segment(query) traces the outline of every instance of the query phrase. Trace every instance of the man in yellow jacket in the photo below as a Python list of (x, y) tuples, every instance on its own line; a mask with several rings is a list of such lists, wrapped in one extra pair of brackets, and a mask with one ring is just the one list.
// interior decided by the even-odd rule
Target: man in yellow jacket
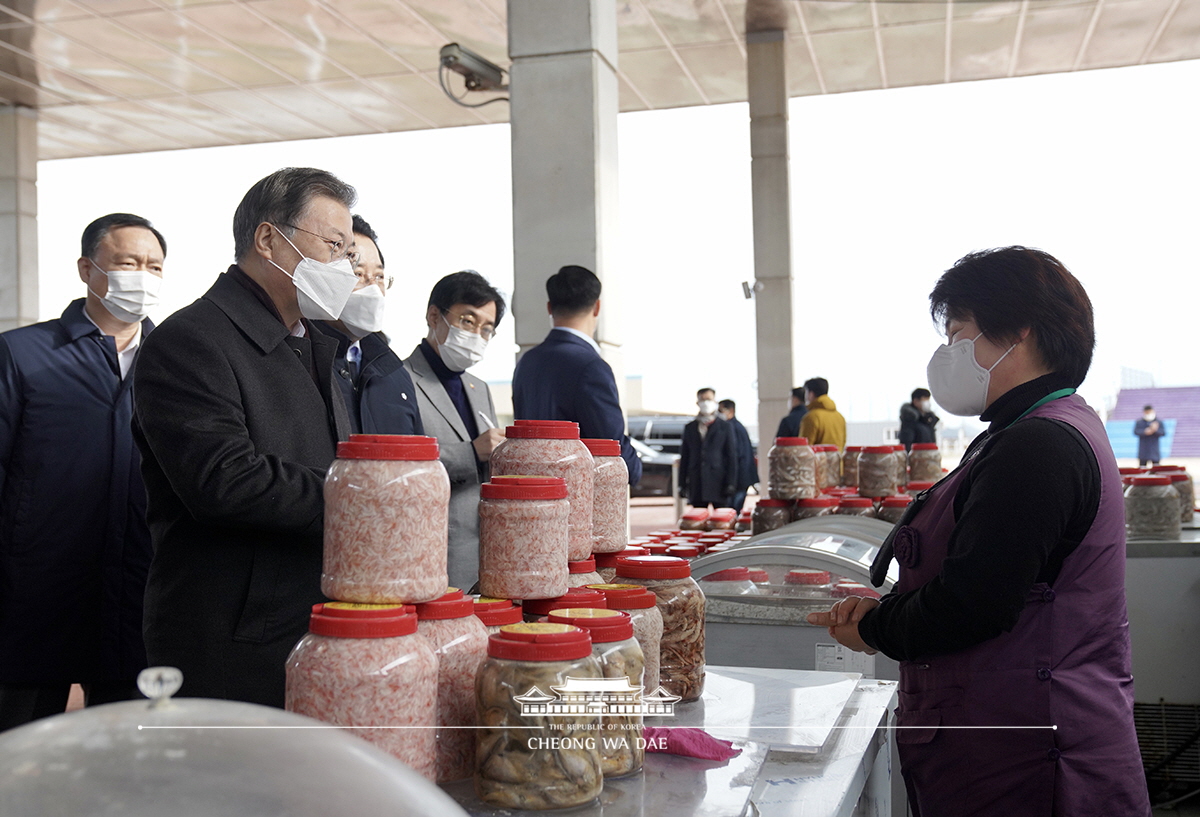
[(846, 442), (846, 420), (836, 409), (836, 404), (828, 395), (828, 381), (823, 378), (811, 378), (804, 383), (807, 412), (801, 420), (800, 436), (807, 438), (810, 445), (823, 444), (837, 445), (840, 450), (844, 450)]

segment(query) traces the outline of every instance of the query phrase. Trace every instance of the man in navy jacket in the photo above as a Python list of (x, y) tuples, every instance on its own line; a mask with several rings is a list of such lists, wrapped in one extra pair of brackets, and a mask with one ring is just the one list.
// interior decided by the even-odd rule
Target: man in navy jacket
[(612, 439), (621, 441), (621, 454), (628, 468), (630, 485), (640, 481), (642, 466), (625, 433), (625, 424), (612, 369), (601, 357), (599, 346), (593, 338), (600, 309), (601, 283), (595, 274), (581, 266), (565, 266), (547, 280), (548, 307), (554, 326), (542, 343), (525, 353), (516, 366), (513, 381), (514, 415), (516, 419), (567, 420), (579, 423), (581, 438)]

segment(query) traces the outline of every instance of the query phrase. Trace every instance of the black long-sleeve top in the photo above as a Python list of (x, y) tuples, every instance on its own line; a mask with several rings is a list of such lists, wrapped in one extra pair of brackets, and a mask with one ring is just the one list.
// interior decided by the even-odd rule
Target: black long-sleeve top
[(1018, 386), (998, 398), (980, 417), (991, 424), (969, 447), (964, 462), (974, 454), (974, 463), (954, 497), (955, 525), (939, 575), (915, 591), (888, 594), (859, 624), (859, 634), (868, 645), (899, 661), (958, 651), (995, 637), (1015, 627), (1030, 589), (1036, 582), (1054, 583), (1065, 560), (1084, 538), (1096, 518), (1101, 494), (1100, 468), (1092, 449), (1079, 431), (1061, 421), (1033, 416), (1013, 424), (1034, 403), (1053, 392), (1071, 385), (1061, 374), (1052, 373)]

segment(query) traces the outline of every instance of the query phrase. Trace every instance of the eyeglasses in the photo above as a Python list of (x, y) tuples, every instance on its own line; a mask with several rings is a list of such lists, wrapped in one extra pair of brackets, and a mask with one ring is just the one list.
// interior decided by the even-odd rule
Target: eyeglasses
[(305, 229), (289, 223), (284, 225), (290, 228), (307, 234), (317, 238), (330, 246), (330, 263), (335, 263), (341, 260), (351, 258), (352, 254), (347, 246), (345, 241), (330, 239), (319, 234)]
[(465, 313), (459, 316), (455, 317), (450, 316), (448, 312), (444, 312), (448, 324), (462, 329), (469, 332), (480, 335), (485, 341), (489, 341), (495, 336), (495, 330), (490, 327), (481, 327), (476, 319), (472, 315)]
[(379, 273), (372, 274), (358, 270), (360, 258), (359, 253), (351, 253), (348, 257), (355, 270), (357, 277), (365, 284), (371, 284), (382, 287), (385, 290), (389, 290), (392, 286), (394, 282), (394, 277)]

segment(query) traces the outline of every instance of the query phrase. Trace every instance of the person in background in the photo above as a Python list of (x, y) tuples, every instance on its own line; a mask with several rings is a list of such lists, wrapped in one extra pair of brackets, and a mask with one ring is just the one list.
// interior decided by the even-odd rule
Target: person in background
[(168, 317), (145, 342), (134, 375), (134, 436), (142, 453), (154, 554), (147, 585), (144, 629), (149, 663), (177, 667), (184, 673), (181, 696), (223, 698), (283, 708), (286, 656), (308, 629), (312, 604), (321, 602), (325, 475), (349, 429), (345, 405), (332, 367), (338, 343), (315, 328), (313, 321), (337, 319), (357, 282), (349, 259), (354, 243), (351, 215), (356, 190), (323, 169), (285, 167), (254, 184), (240, 202), (233, 217), (234, 263), (199, 300)]
[(737, 438), (733, 426), (718, 416), (718, 406), (713, 388), (702, 388), (697, 393), (698, 416), (685, 426), (681, 439), (680, 480), (680, 493), (693, 507), (732, 507), (738, 480), (738, 461)]
[(803, 387), (797, 387), (792, 390), (789, 400), (790, 412), (781, 420), (776, 433), (775, 437), (800, 437), (800, 425), (807, 410), (804, 389)]
[(758, 476), (753, 444), (745, 427), (736, 417), (736, 402), (729, 399), (724, 399), (718, 402), (718, 416), (731, 425), (735, 435), (738, 459), (737, 474), (734, 486), (735, 490), (731, 502), (732, 507), (740, 513), (745, 502), (748, 488), (758, 482)]
[(836, 404), (828, 395), (828, 381), (823, 378), (813, 378), (805, 381), (804, 388), (807, 411), (802, 420), (798, 436), (807, 438), (810, 445), (823, 444), (833, 444), (843, 451), (846, 443), (846, 423), (844, 418), (836, 409)]
[(931, 392), (924, 388), (917, 388), (912, 392), (910, 402), (902, 405), (899, 412), (900, 426), (898, 436), (899, 442), (905, 446), (906, 450), (911, 450), (913, 443), (936, 443), (936, 427), (939, 421), (939, 417), (931, 412)]
[(376, 233), (361, 216), (355, 214), (352, 218), (356, 249), (352, 261), (358, 281), (338, 320), (318, 322), (315, 327), (339, 343), (334, 366), (347, 408), (351, 433), (417, 435), (424, 435), (414, 384), (400, 359), (389, 347), (387, 337), (382, 333), (386, 294), (394, 281), (386, 272)]
[(1114, 815), (1148, 817), (1151, 813), (1134, 721), (1134, 695), (1125, 591), (1125, 528), (1121, 478), (1103, 423), (1076, 391), (1090, 367), (1095, 338), (1092, 305), (1079, 281), (1056, 258), (1036, 249), (1009, 247), (968, 254), (942, 275), (930, 296), (932, 314), (948, 338), (928, 363), (929, 384), (939, 405), (957, 416), (978, 416), (990, 425), (970, 446), (958, 468), (914, 501), (882, 546), (871, 569), (871, 583), (881, 587), (893, 557), (899, 564), (898, 582), (882, 600), (852, 597), (808, 618), (850, 649), (882, 652), (901, 663), (896, 741), (913, 814), (1030, 817), (1034, 815)]
[(513, 378), (514, 415), (516, 419), (562, 420), (579, 423), (581, 438), (618, 440), (629, 474), (629, 485), (636, 485), (641, 477), (642, 465), (625, 432), (625, 422), (612, 369), (602, 356), (594, 336), (601, 307), (601, 282), (595, 274), (584, 267), (571, 265), (563, 267), (546, 281), (547, 308), (554, 325), (541, 344), (525, 352), (517, 363)]
[(1158, 465), (1161, 459), (1160, 450), (1160, 438), (1164, 436), (1166, 432), (1163, 423), (1157, 417), (1152, 405), (1146, 404), (1144, 408), (1142, 417), (1135, 423), (1134, 435), (1138, 437), (1138, 452), (1139, 466)]
[(451, 480), (448, 540), (448, 572), (451, 585), (469, 589), (478, 581), (479, 539), (478, 505), (481, 484), (488, 479), (488, 462), (493, 450), (505, 439), (499, 428), (488, 384), (465, 371), (480, 361), (507, 307), (503, 296), (478, 272), (467, 270), (444, 276), (431, 290), (426, 315), (428, 333), (404, 363), (416, 386), (417, 400), (425, 433), (438, 439), (441, 460)]
[(166, 251), (166, 241), (148, 220), (132, 214), (114, 213), (93, 221), (83, 232), (77, 268), (87, 295), (70, 303), (59, 318), (0, 333), (0, 731), (65, 711), (72, 683), (81, 683), (87, 705), (137, 698), (136, 676), (147, 664), (141, 629), (144, 588), (152, 553), (145, 517), (145, 493), (130, 424), (133, 401), (131, 369), (153, 326), (146, 312), (158, 303)]

